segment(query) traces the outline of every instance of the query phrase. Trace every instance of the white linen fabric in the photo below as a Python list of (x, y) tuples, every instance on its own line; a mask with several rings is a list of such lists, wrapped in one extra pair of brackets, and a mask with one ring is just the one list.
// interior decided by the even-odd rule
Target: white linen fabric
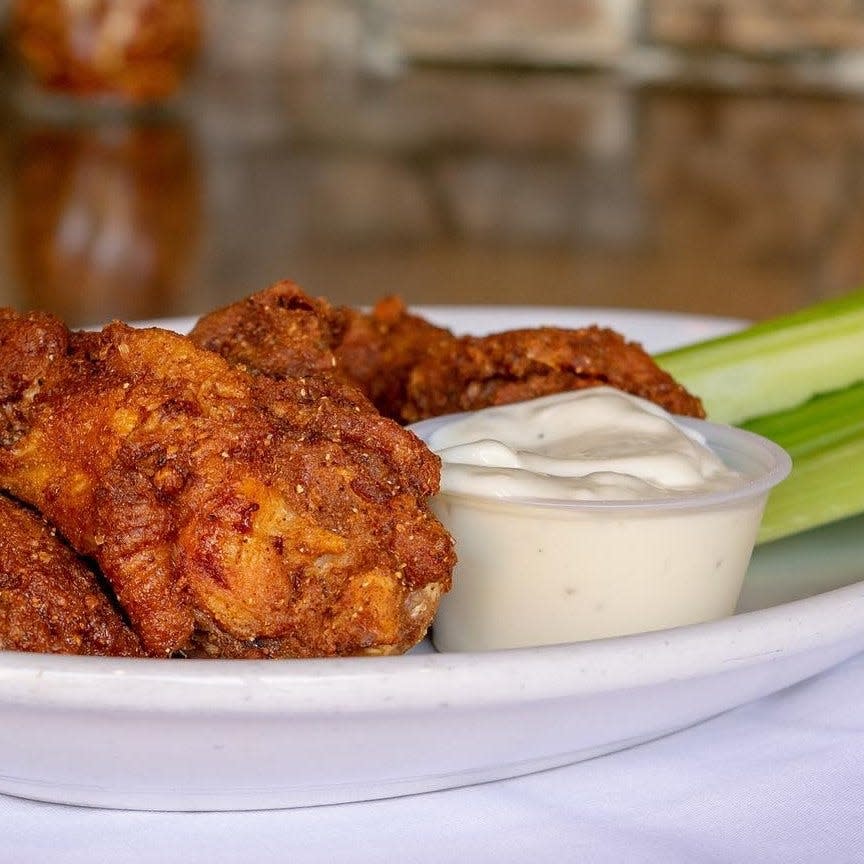
[(864, 862), (864, 654), (845, 663), (798, 685), (662, 739), (590, 761), (521, 778), (454, 790), (375, 802), (252, 813), (135, 813), (49, 805), (0, 796), (0, 863), (5, 864), (132, 862), (336, 862), (537, 862), (552, 861), (711, 864), (715, 862), (832, 862)]

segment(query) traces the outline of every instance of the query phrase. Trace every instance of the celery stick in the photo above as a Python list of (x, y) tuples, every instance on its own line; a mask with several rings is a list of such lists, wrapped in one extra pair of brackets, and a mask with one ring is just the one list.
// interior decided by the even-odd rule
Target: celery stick
[(853, 515), (864, 511), (864, 381), (849, 388), (818, 396), (796, 408), (751, 420), (742, 425), (746, 428), (771, 439), (786, 449), (793, 461), (793, 468), (789, 477), (771, 492), (757, 542), (766, 542)]
[(769, 497), (757, 539), (758, 543), (764, 543), (864, 512), (864, 448), (861, 441), (851, 440), (821, 453), (812, 454), (799, 464), (782, 484), (774, 489)]
[(658, 354), (653, 359), (702, 400), (709, 418), (717, 422), (736, 424), (751, 417), (769, 414), (800, 404), (816, 394), (843, 388), (864, 378), (864, 289), (827, 301), (757, 324), (738, 332)]

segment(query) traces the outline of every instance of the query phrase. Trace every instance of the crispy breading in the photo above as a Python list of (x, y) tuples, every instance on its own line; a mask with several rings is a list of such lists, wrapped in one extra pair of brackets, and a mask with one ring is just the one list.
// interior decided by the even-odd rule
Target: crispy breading
[(458, 336), (409, 312), (398, 297), (385, 297), (368, 313), (330, 305), (324, 298), (308, 298), (297, 285), (282, 282), (201, 319), (192, 332), (193, 341), (234, 361), (280, 379), (331, 366), (334, 375), (357, 384), (383, 414), (404, 424), (442, 414), (491, 406), (589, 386), (609, 385), (659, 404), (673, 413), (705, 417), (701, 402), (656, 365), (645, 349), (612, 330), (595, 326), (573, 329), (545, 327), (507, 331), (483, 337)]
[(573, 330), (549, 327), (508, 331), (483, 337), (463, 337), (431, 346), (425, 358), (411, 370), (407, 385), (407, 398), (400, 419), (410, 422), (445, 414), (516, 402), (550, 394), (600, 385), (607, 385), (654, 402), (672, 413), (700, 417), (706, 416), (700, 401), (658, 366), (638, 343), (628, 341), (620, 334), (610, 329), (592, 326)]
[(398, 421), (402, 419), (407, 396), (407, 383), (413, 368), (438, 346), (450, 344), (454, 338), (451, 332), (409, 312), (401, 298), (390, 296), (379, 300), (369, 314), (357, 312), (347, 316), (348, 324), (333, 347), (337, 367), (355, 383), (366, 394), (381, 413)]
[[(415, 436), (379, 415), (358, 391), (325, 373), (281, 381), (253, 375), (175, 333), (114, 323), (97, 333), (69, 333), (55, 318), (6, 314), (0, 317), (0, 393), (4, 391), (0, 486), (42, 511), (79, 552), (95, 558), (149, 654), (157, 656), (294, 657), (395, 653), (407, 650), (424, 635), (449, 580), (455, 557), (451, 539), (425, 504), (438, 488), (440, 463)], [(51, 345), (41, 366), (20, 346)]]
[(0, 649), (47, 653), (124, 656), (141, 656), (142, 652), (138, 639), (125, 623), (101, 587), (96, 574), (35, 512), (0, 494)]
[(382, 298), (369, 313), (330, 304), (326, 299), (307, 296), (294, 282), (283, 281), (202, 317), (189, 335), (197, 345), (221, 354), (234, 363), (281, 379), (326, 371), (357, 386), (384, 416), (399, 420), (406, 397), (407, 380), (412, 368), (424, 358), (433, 344), (454, 338), (450, 332), (408, 312), (400, 297)]
[(351, 310), (333, 307), (328, 301), (307, 295), (293, 282), (285, 280), (222, 308), (213, 311), (199, 319), (189, 336), (197, 345), (223, 355), (233, 363), (279, 378), (289, 378), (320, 373), (340, 373), (333, 352), (350, 323)]

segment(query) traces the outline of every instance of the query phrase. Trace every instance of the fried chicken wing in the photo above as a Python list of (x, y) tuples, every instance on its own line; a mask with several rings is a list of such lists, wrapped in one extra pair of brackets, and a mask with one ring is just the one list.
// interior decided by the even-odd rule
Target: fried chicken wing
[(221, 354), (232, 362), (277, 378), (328, 372), (360, 389), (384, 416), (400, 420), (406, 397), (407, 380), (412, 368), (425, 357), (433, 344), (454, 338), (450, 332), (408, 312), (403, 302), (397, 297), (382, 298), (369, 313), (344, 307), (335, 307), (324, 299), (307, 296), (295, 283), (283, 281), (228, 306), (202, 316), (189, 335), (197, 345)]
[(142, 652), (138, 639), (125, 623), (103, 591), (93, 570), (35, 513), (5, 496), (0, 494), (0, 649), (47, 653), (124, 656), (140, 656)]
[(398, 297), (383, 298), (369, 313), (329, 305), (326, 300), (309, 298), (294, 283), (281, 283), (202, 318), (190, 335), (198, 344), (233, 361), (278, 378), (330, 368), (333, 374), (357, 385), (384, 415), (404, 424), (442, 414), (503, 404), (563, 391), (605, 384), (650, 400), (674, 413), (705, 417), (701, 403), (658, 366), (642, 347), (612, 330), (595, 326), (578, 329), (547, 327), (509, 331), (484, 337), (458, 336), (409, 312)]
[(348, 324), (333, 349), (337, 367), (360, 387), (382, 414), (398, 421), (402, 421), (407, 395), (407, 386), (411, 371), (439, 346), (451, 344), (455, 339), (451, 331), (435, 325), (419, 316), (410, 314), (400, 298), (392, 296), (380, 299), (368, 314), (356, 312), (348, 316)]
[(484, 337), (464, 337), (432, 346), (424, 359), (412, 368), (407, 383), (407, 399), (401, 413), (401, 420), (411, 422), (439, 415), (510, 403), (555, 393), (599, 385), (607, 385), (654, 402), (672, 413), (701, 417), (705, 415), (700, 401), (658, 366), (642, 347), (610, 329), (593, 326), (572, 330), (549, 327), (509, 331)]
[(415, 436), (379, 415), (358, 391), (326, 373), (277, 381), (264, 375), (254, 376), (177, 334), (157, 329), (137, 330), (116, 322), (99, 333), (71, 333), (49, 316), (18, 316), (8, 312), (0, 316), (0, 393), (4, 394), (0, 456), (0, 486), (45, 513), (78, 551), (96, 559), (149, 655), (279, 657), (398, 653), (421, 639), (450, 580), (454, 557), (451, 539), (425, 505), (437, 489), (440, 463)]
[(309, 297), (295, 283), (285, 280), (232, 304), (209, 313), (198, 321), (189, 336), (199, 346), (223, 355), (233, 363), (278, 378), (289, 378), (319, 373), (331, 373), (342, 377), (332, 350), (340, 343), (354, 313), (350, 310), (337, 308), (324, 299)]

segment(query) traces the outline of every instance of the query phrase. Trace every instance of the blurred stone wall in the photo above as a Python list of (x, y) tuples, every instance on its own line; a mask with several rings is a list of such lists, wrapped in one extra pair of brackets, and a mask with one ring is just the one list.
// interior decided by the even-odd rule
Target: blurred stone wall
[[(206, 68), (239, 75), (265, 70), (292, 72), (336, 68), (392, 72), (411, 63), (616, 69), (638, 80), (688, 81), (703, 80), (736, 87), (787, 84), (796, 86), (864, 89), (864, 2), (860, 0), (473, 0), (469, 4), (460, 0), (201, 0), (207, 14)], [(12, 1), (0, 0), (0, 28)]]
[(864, 88), (864, 3), (859, 0), (472, 0), (253, 0), (206, 0), (209, 24), (209, 64), (237, 72), (268, 66), (293, 71), (321, 67), (366, 68), (385, 73), (410, 63), (616, 69), (638, 79), (682, 80), (707, 79), (736, 86), (775, 84)]
[[(339, 302), (362, 302), (395, 290), (412, 302), (529, 302), (538, 284), (547, 303), (637, 306), (756, 316), (778, 313), (864, 283), (864, 75), (859, 21), (864, 5), (798, 2), (673, 2), (669, 0), (502, 0), (464, 4), (451, 0), (206, 0), (208, 36), (204, 61), (179, 131), (188, 136), (200, 197), (187, 218), (201, 222), (193, 272), (169, 298), (154, 294), (153, 305), (165, 314), (205, 309), (287, 275)], [(0, 114), (0, 243), (14, 234), (8, 222), (27, 141), (4, 133)], [(0, 248), (0, 293), (14, 282), (9, 255)], [(542, 75), (503, 69), (516, 64), (546, 68)], [(159, 187), (169, 200), (177, 198), (168, 180)], [(721, 87), (698, 87), (702, 76)], [(494, 75), (463, 67), (481, 64)], [(599, 74), (571, 74), (586, 66)]]
[(648, 0), (646, 38), (662, 43), (704, 50), (720, 49), (762, 56), (791, 56), (816, 52), (859, 51), (864, 47), (864, 4), (848, 0), (684, 0)]

